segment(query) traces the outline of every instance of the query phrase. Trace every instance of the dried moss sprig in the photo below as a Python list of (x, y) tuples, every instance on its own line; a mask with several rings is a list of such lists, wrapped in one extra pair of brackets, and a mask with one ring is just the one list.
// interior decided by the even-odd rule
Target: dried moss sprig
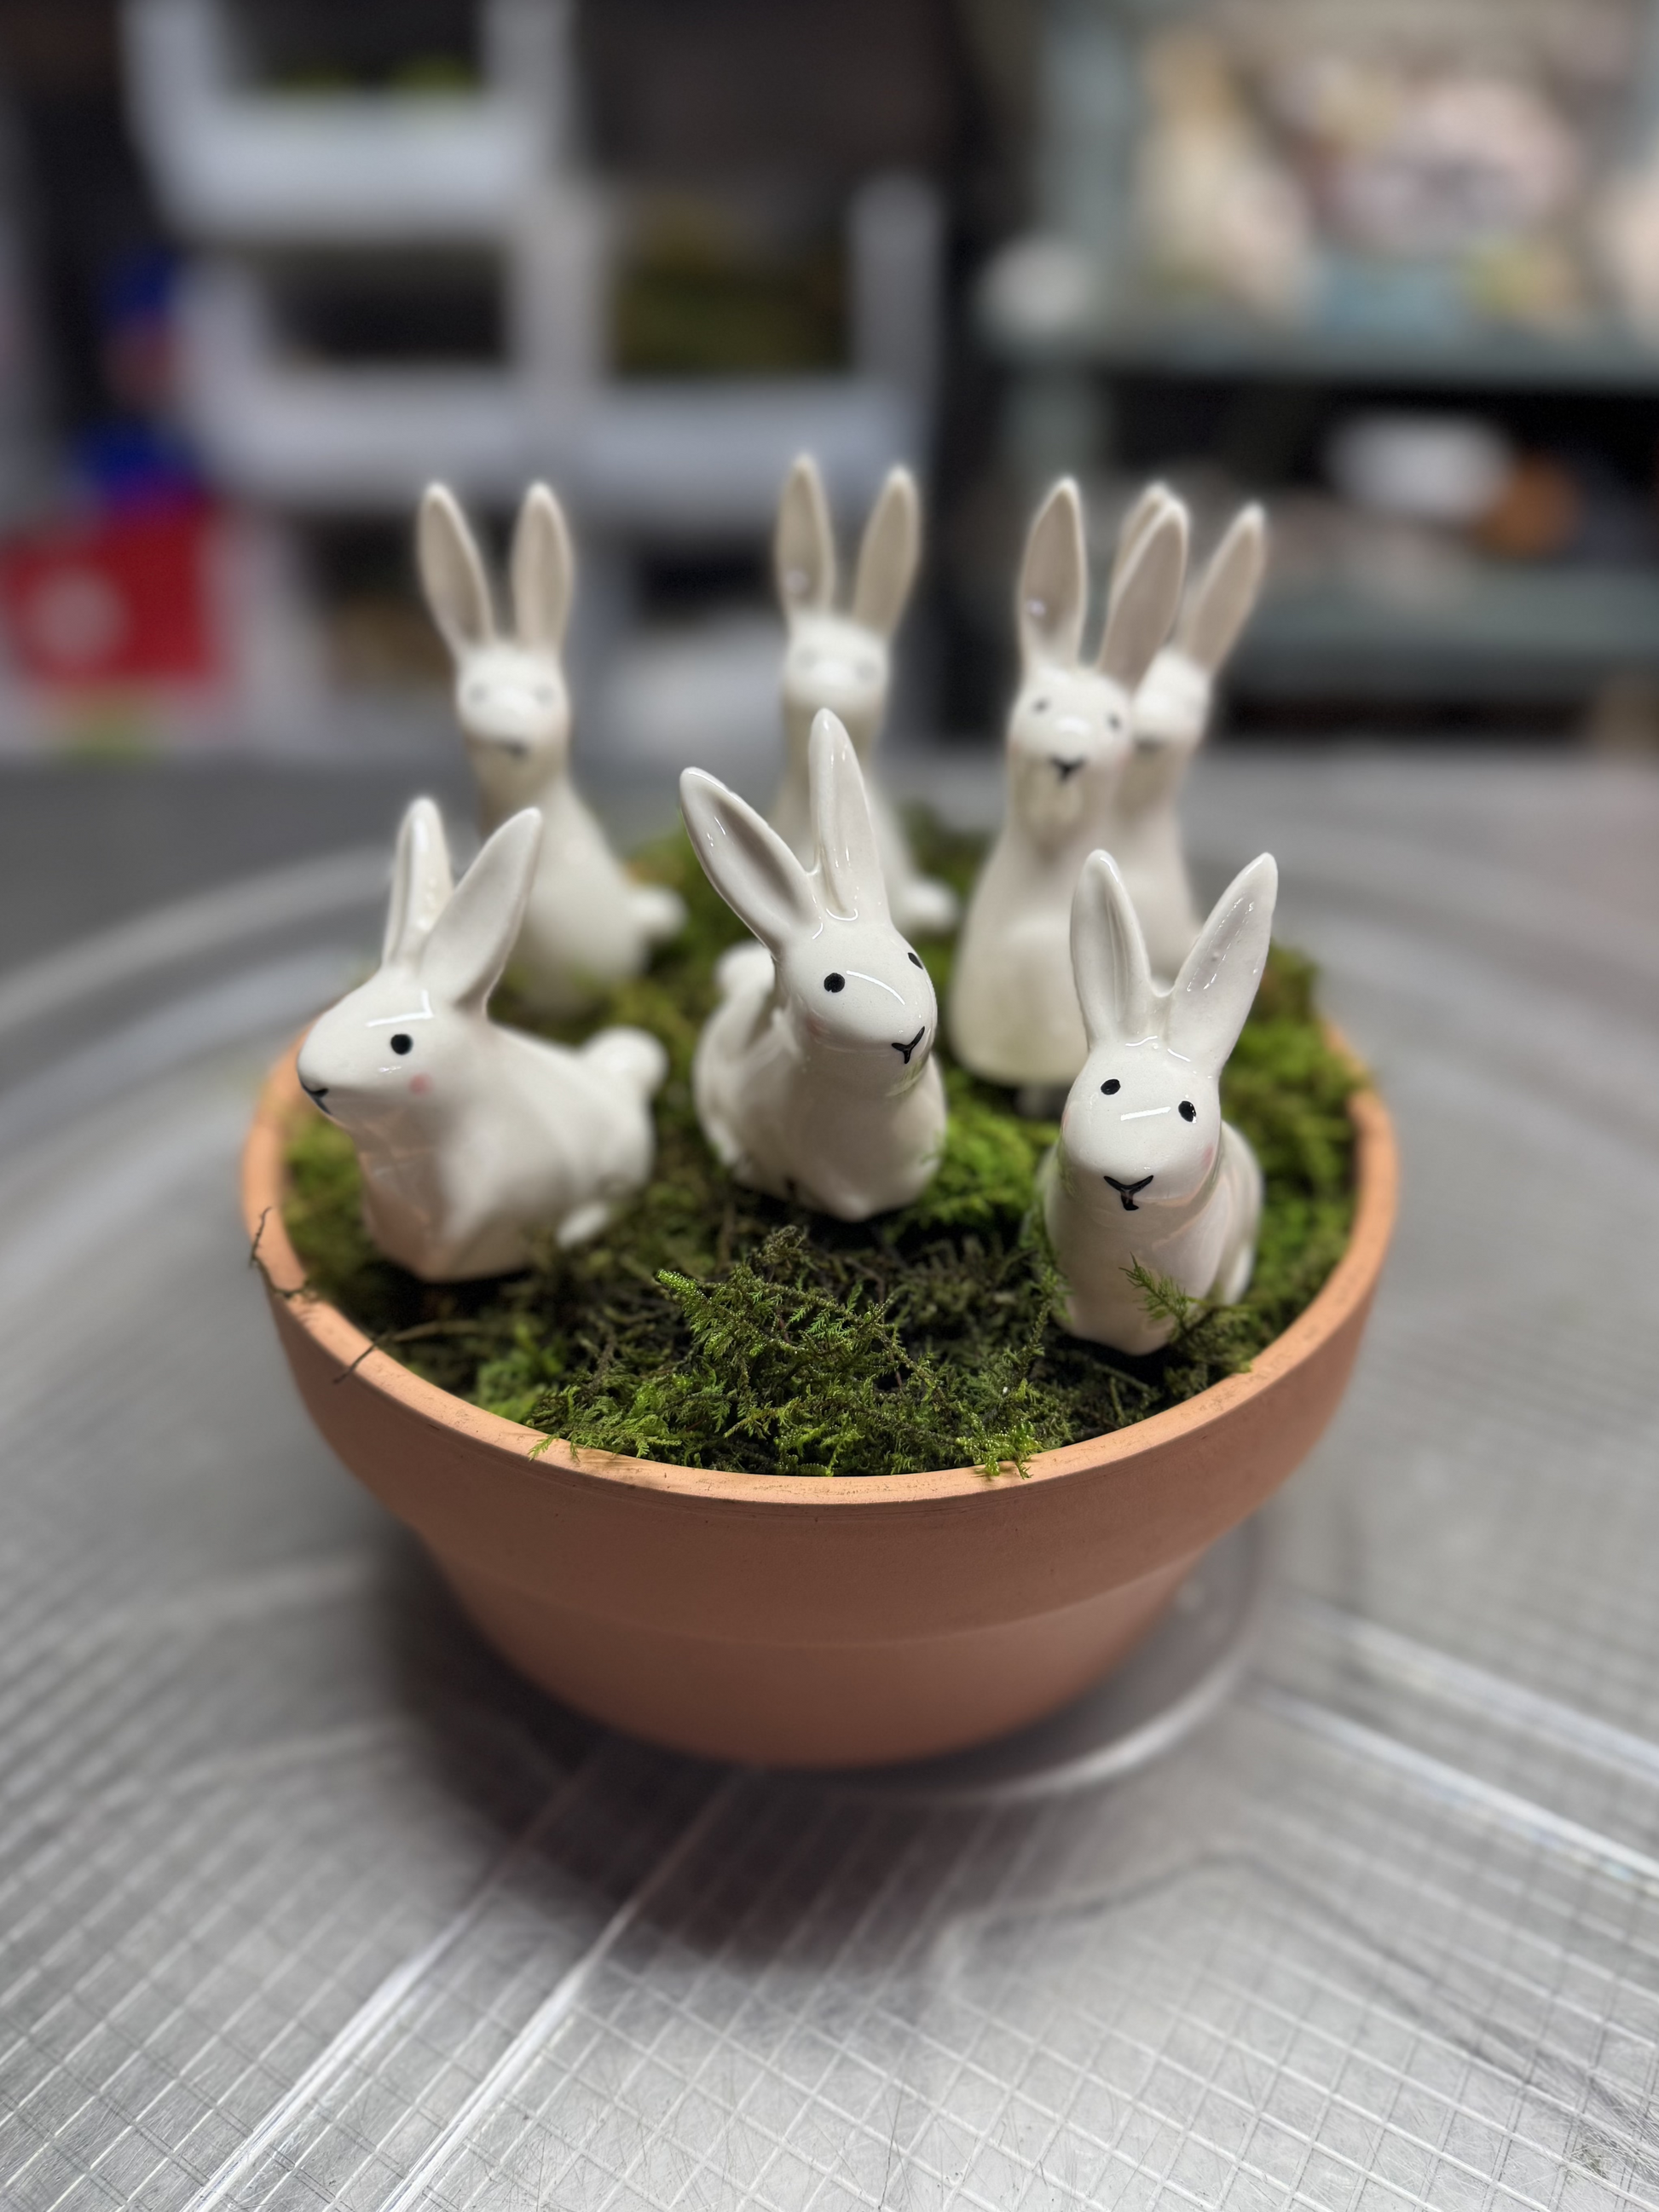
[[(548, 1248), (522, 1276), (473, 1285), (424, 1286), (375, 1253), (361, 1224), (359, 1172), (350, 1143), (335, 1125), (307, 1116), (292, 1138), (287, 1224), (312, 1285), (431, 1382), (585, 1449), (741, 1472), (863, 1476), (963, 1464), (1024, 1470), (1033, 1453), (1142, 1419), (1241, 1370), (1305, 1307), (1341, 1253), (1352, 1220), (1352, 1073), (1330, 1050), (1316, 1019), (1311, 964), (1277, 947), (1224, 1083), (1224, 1109), (1255, 1146), (1268, 1185), (1254, 1283), (1240, 1305), (1211, 1310), (1149, 1275), (1142, 1291), (1176, 1326), (1164, 1352), (1135, 1359), (1071, 1339), (1054, 1322), (1057, 1282), (1034, 1217), (1036, 1170), (1055, 1131), (1015, 1116), (1006, 1095), (947, 1065), (951, 1118), (940, 1170), (916, 1206), (862, 1225), (835, 1224), (733, 1186), (703, 1144), (691, 1103), (690, 1063), (700, 1024), (714, 1000), (714, 959), (741, 932), (678, 836), (646, 855), (644, 871), (679, 888), (691, 911), (687, 933), (589, 1023), (558, 1032), (573, 1040), (609, 1019), (640, 1023), (669, 1047), (672, 1073), (658, 1101), (659, 1157), (652, 1186), (602, 1239), (573, 1254)], [(973, 852), (921, 826), (923, 864), (937, 873), (964, 875)], [(502, 992), (496, 1016), (538, 1026)], [(943, 988), (949, 949), (923, 948)]]

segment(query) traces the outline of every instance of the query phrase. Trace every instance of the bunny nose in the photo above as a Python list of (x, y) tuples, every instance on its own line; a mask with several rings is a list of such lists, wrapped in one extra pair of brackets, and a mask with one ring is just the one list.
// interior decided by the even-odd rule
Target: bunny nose
[(1135, 1201), (1137, 1194), (1146, 1188), (1155, 1177), (1150, 1174), (1134, 1182), (1125, 1183), (1109, 1175), (1103, 1178), (1119, 1194), (1124, 1211), (1135, 1211), (1139, 1210)]
[(912, 1055), (926, 1036), (926, 1025), (920, 1029), (908, 1043), (893, 1042), (892, 1048), (900, 1052), (906, 1066), (909, 1065)]
[(324, 1103), (329, 1085), (314, 1086), (307, 1083), (301, 1078), (301, 1086), (313, 1103), (326, 1115), (330, 1111)]

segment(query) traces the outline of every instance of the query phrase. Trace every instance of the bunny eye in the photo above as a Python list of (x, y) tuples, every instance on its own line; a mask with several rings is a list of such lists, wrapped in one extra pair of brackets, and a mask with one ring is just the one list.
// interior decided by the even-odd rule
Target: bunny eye
[(1196, 1109), (1191, 1101), (1183, 1100), (1180, 1103), (1178, 1110), (1182, 1118), (1189, 1123), (1196, 1119)]
[(1042, 713), (1047, 711), (1049, 705), (1049, 700), (1045, 696), (1033, 701), (1031, 711), (1035, 713)]
[(832, 994), (841, 992), (845, 987), (845, 976), (838, 971), (833, 971), (824, 978), (824, 988)]
[(406, 1033), (399, 1032), (393, 1035), (390, 1040), (391, 1049), (398, 1055), (405, 1055), (413, 1049), (413, 1038)]
[(1102, 1093), (1109, 1096), (1116, 1094), (1121, 1089), (1121, 1081), (1117, 1079), (1109, 1079), (1101, 1085)]
[(1108, 727), (1114, 732), (1121, 732), (1124, 726), (1121, 716), (1115, 712), (1107, 717)]
[(920, 969), (924, 964), (920, 956), (912, 950), (908, 951), (908, 957), (911, 963)]

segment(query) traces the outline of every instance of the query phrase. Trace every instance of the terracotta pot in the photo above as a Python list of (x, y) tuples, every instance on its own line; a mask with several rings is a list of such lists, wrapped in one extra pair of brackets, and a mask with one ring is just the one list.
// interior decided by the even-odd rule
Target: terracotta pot
[(277, 1331), (313, 1419), (347, 1467), (422, 1539), (478, 1628), (509, 1661), (555, 1695), (599, 1719), (673, 1747), (724, 1759), (810, 1768), (878, 1764), (958, 1749), (1036, 1719), (1097, 1680), (1151, 1627), (1201, 1551), (1262, 1503), (1297, 1468), (1328, 1422), (1345, 1390), (1393, 1226), (1398, 1167), (1389, 1119), (1374, 1092), (1356, 1095), (1358, 1203), (1350, 1247), (1315, 1301), (1245, 1373), (1126, 1431), (1036, 1456), (1025, 1478), (959, 1469), (845, 1480), (699, 1471), (548, 1445), (538, 1432), (483, 1411), (414, 1376), (326, 1303), (298, 1296), (304, 1275), (282, 1224), (285, 1134), (302, 1102), (289, 1060), (268, 1080), (243, 1154), (243, 1209), (266, 1270)]

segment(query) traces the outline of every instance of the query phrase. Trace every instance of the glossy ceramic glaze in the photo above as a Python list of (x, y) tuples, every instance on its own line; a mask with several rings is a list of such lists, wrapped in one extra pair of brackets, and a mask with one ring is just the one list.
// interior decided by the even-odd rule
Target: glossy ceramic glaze
[(809, 744), (809, 792), (816, 865), (809, 871), (769, 823), (713, 777), (692, 769), (681, 777), (682, 809), (695, 851), (714, 886), (759, 939), (720, 963), (721, 1000), (701, 1033), (694, 1061), (694, 1094), (702, 1128), (719, 1158), (739, 1182), (853, 1221), (914, 1200), (936, 1170), (946, 1122), (943, 1083), (933, 1054), (939, 1014), (931, 977), (890, 917), (881, 857), (855, 746), (836, 715), (820, 711)]
[(1173, 500), (1162, 504), (1115, 570), (1098, 660), (1085, 663), (1081, 652), (1089, 580), (1081, 502), (1075, 483), (1066, 478), (1049, 495), (1032, 524), (1019, 580), (1017, 613), (1023, 676), (1008, 724), (1005, 821), (974, 886), (954, 963), (949, 1012), (951, 1048), (964, 1064), (989, 1080), (1020, 1086), (1069, 1085), (1087, 1054), (1072, 975), (1069, 937), (1071, 899), (1084, 859), (1108, 842), (1113, 799), (1131, 754), (1131, 698), (1167, 637), (1179, 603), (1186, 559), (1186, 514)]
[(571, 706), (561, 654), (574, 587), (574, 556), (562, 512), (550, 489), (537, 483), (525, 495), (510, 556), (513, 629), (500, 632), (483, 561), (461, 509), (446, 487), (432, 485), (422, 502), (417, 532), (419, 567), (427, 601), (455, 661), (457, 710), (479, 794), (481, 826), (487, 835), (516, 811), (533, 805), (544, 821), (541, 855), (514, 957), (515, 975), (531, 1001), (550, 1014), (576, 1012), (647, 965), (653, 947), (674, 935), (685, 920), (683, 902), (671, 890), (635, 882), (611, 850), (604, 831), (577, 791), (569, 767)]
[(1208, 917), (1170, 988), (1154, 985), (1141, 927), (1122, 878), (1109, 854), (1097, 851), (1083, 866), (1073, 904), (1072, 939), (1074, 975), (1090, 1050), (1066, 1102), (1059, 1141), (1043, 1167), (1045, 1224), (1066, 1292), (1066, 1320), (1074, 1334), (1139, 1355), (1169, 1341), (1174, 1321), (1152, 1315), (1127, 1271), (1137, 1263), (1192, 1296), (1231, 1304), (1244, 1293), (1252, 1268), (1262, 1198), (1261, 1173), (1245, 1138), (1221, 1119), (1219, 1079), (1255, 997), (1267, 954), (1277, 886), (1275, 861), (1263, 854), (1238, 874)]
[(1302, 1462), (1343, 1395), (1394, 1221), (1397, 1170), (1389, 1122), (1374, 1093), (1356, 1096), (1358, 1212), (1348, 1250), (1313, 1303), (1250, 1370), (1136, 1427), (1034, 1458), (1026, 1478), (962, 1468), (860, 1481), (732, 1475), (576, 1452), (426, 1384), (369, 1343), (335, 1308), (299, 1294), (304, 1279), (280, 1218), (287, 1127), (302, 1103), (286, 1061), (267, 1084), (244, 1155), (244, 1212), (268, 1273), (275, 1325), (313, 1419), (349, 1468), (419, 1534), (485, 1637), (544, 1689), (605, 1721), (688, 1752), (765, 1764), (823, 1767), (895, 1761), (982, 1741), (1057, 1708), (1108, 1670), (1152, 1625), (1199, 1553), (1264, 1500)]
[[(1199, 921), (1186, 863), (1178, 811), (1180, 788), (1209, 725), (1217, 677), (1234, 647), (1259, 595), (1267, 557), (1266, 516), (1253, 505), (1239, 512), (1183, 603), (1172, 643), (1158, 653), (1135, 694), (1133, 709), (1133, 748), (1112, 799), (1104, 846), (1116, 860), (1141, 922), (1155, 977), (1166, 981), (1174, 975), (1197, 934)], [(1144, 494), (1126, 528), (1126, 540), (1139, 536), (1170, 495), (1156, 484)]]
[(351, 1134), (363, 1172), (365, 1224), (379, 1249), (425, 1280), (449, 1280), (505, 1273), (528, 1263), (533, 1236), (550, 1229), (567, 1245), (597, 1233), (618, 1202), (636, 1194), (648, 1180), (655, 1152), (649, 1101), (665, 1073), (666, 1056), (659, 1041), (641, 1030), (608, 1028), (576, 1052), (491, 1024), (486, 1005), (517, 935), (535, 871), (542, 823), (530, 808), (497, 829), (455, 888), (439, 809), (425, 798), (412, 804), (400, 829), (381, 963), (374, 975), (315, 1023), (298, 1054), (298, 1078), (314, 1104)]
[(783, 777), (771, 809), (770, 822), (800, 860), (811, 866), (814, 848), (808, 770), (810, 734), (816, 714), (828, 708), (846, 725), (864, 769), (894, 921), (908, 935), (939, 935), (955, 927), (958, 904), (948, 886), (920, 875), (901, 822), (881, 788), (873, 758), (887, 711), (891, 673), (890, 645), (912, 589), (921, 550), (920, 501), (913, 477), (902, 467), (890, 471), (862, 532), (850, 607), (838, 609), (837, 559), (831, 520), (819, 470), (811, 456), (795, 462), (781, 497), (775, 540), (775, 574), (787, 628), (782, 675), (786, 755)]

